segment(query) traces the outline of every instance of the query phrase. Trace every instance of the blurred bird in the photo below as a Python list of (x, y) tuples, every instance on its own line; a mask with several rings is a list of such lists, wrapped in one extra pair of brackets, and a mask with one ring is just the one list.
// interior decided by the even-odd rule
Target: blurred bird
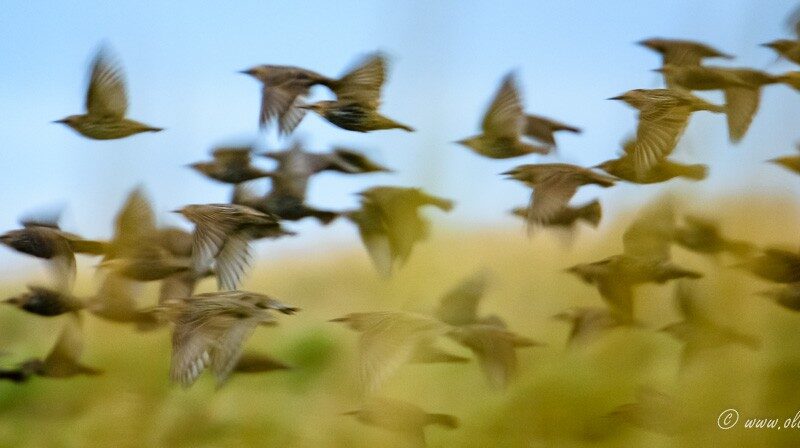
[(623, 235), (624, 252), (593, 263), (578, 264), (566, 270), (574, 274), (587, 283), (596, 285), (602, 297), (610, 307), (616, 318), (626, 323), (633, 322), (633, 287), (645, 283), (655, 283), (662, 284), (668, 281), (680, 278), (700, 278), (700, 273), (677, 266), (670, 261), (670, 249), (675, 227), (673, 207), (671, 198), (667, 197), (656, 201), (644, 209)]
[(84, 303), (67, 292), (50, 289), (45, 287), (28, 285), (28, 292), (6, 299), (2, 303), (12, 305), (24, 311), (41, 316), (51, 317), (78, 311), (85, 307)]
[(759, 295), (770, 299), (784, 308), (793, 311), (800, 311), (800, 283), (791, 283), (779, 287), (759, 292)]
[(212, 153), (214, 160), (210, 162), (198, 162), (190, 164), (189, 167), (201, 173), (210, 178), (224, 183), (237, 184), (251, 180), (271, 176), (273, 173), (261, 169), (251, 164), (251, 147), (246, 146), (244, 147), (219, 147), (214, 149)]
[(244, 291), (221, 291), (192, 296), (183, 300), (177, 299), (165, 302), (155, 309), (169, 317), (175, 324), (172, 341), (173, 350), (170, 373), (171, 380), (179, 383), (184, 387), (190, 387), (206, 368), (210, 367), (216, 378), (218, 387), (223, 385), (240, 360), (244, 343), (258, 325), (273, 325), (277, 322), (270, 310), (275, 310), (284, 314), (293, 314), (298, 310), (263, 294)]
[(648, 387), (640, 387), (636, 394), (636, 401), (618, 406), (605, 417), (650, 432), (671, 436), (682, 430), (681, 411), (673, 398)]
[(739, 257), (747, 255), (755, 251), (755, 247), (751, 244), (745, 241), (730, 239), (723, 236), (718, 224), (712, 221), (695, 216), (687, 215), (683, 217), (683, 225), (676, 227), (674, 237), (675, 243), (691, 251), (703, 254), (715, 255), (726, 252)]
[(595, 167), (613, 176), (625, 181), (638, 184), (649, 184), (665, 182), (677, 177), (698, 181), (707, 178), (708, 166), (701, 164), (684, 164), (672, 161), (665, 157), (657, 161), (650, 168), (643, 172), (636, 169), (635, 154), (637, 144), (635, 139), (628, 139), (623, 145), (623, 153), (619, 158), (607, 160)]
[(151, 309), (146, 309), (139, 307), (134, 296), (136, 289), (131, 281), (114, 273), (107, 273), (103, 279), (95, 295), (86, 301), (86, 308), (94, 315), (105, 320), (126, 324), (132, 324), (140, 331), (146, 331), (156, 329), (163, 323), (159, 318), (158, 314)]
[(729, 137), (732, 142), (737, 142), (742, 139), (749, 127), (759, 107), (761, 91), (763, 86), (780, 82), (781, 78), (761, 71), (745, 68), (737, 68), (702, 66), (678, 66), (666, 65), (658, 70), (670, 78), (675, 85), (690, 90), (723, 90), (725, 95), (725, 110), (728, 123)]
[(637, 43), (662, 55), (662, 59), (663, 65), (671, 64), (677, 66), (700, 66), (703, 59), (710, 58), (714, 58), (733, 59), (733, 56), (722, 52), (705, 44), (696, 41), (658, 38), (649, 38)]
[(481, 269), (464, 279), (444, 294), (439, 300), (439, 305), (437, 309), (434, 313), (434, 317), (450, 325), (456, 326), (474, 324), (480, 321), (477, 311), (480, 301), (484, 296), (489, 283), (490, 273), (487, 269)]
[(91, 67), (91, 76), (87, 90), (86, 103), (86, 113), (81, 115), (72, 115), (54, 122), (64, 124), (86, 137), (99, 140), (116, 139), (127, 137), (142, 132), (158, 132), (162, 129), (132, 120), (125, 117), (128, 106), (128, 102), (123, 71), (120, 64), (111, 56), (106, 48), (101, 48), (94, 57)]
[[(579, 222), (583, 221), (595, 228), (598, 226), (602, 216), (602, 211), (600, 203), (597, 199), (590, 202), (576, 207), (567, 206), (542, 225), (549, 227), (573, 228)], [(528, 207), (517, 207), (512, 210), (513, 215), (527, 220), (530, 212)]]
[(74, 252), (89, 255), (100, 255), (105, 251), (106, 243), (84, 239), (77, 235), (61, 230), (58, 224), (58, 216), (59, 212), (52, 216), (35, 216), (23, 218), (21, 222), (22, 228), (10, 231), (0, 235), (0, 243), (22, 253), (46, 260), (57, 282), (56, 289), (70, 290), (72, 281), (74, 280), (76, 267)]
[(767, 248), (761, 253), (750, 257), (735, 266), (746, 270), (758, 277), (771, 282), (780, 283), (793, 283), (800, 282), (800, 256), (797, 252), (774, 248)]
[(796, 39), (779, 39), (760, 45), (765, 47), (770, 48), (776, 52), (780, 56), (796, 64), (800, 64), (800, 40)]
[(338, 97), (352, 95), (356, 92), (379, 92), (384, 79), (386, 61), (383, 55), (377, 53), (370, 55), (339, 79), (329, 78), (312, 71), (292, 66), (270, 65), (260, 65), (240, 72), (252, 76), (263, 84), (261, 108), (259, 122), (261, 128), (265, 128), (272, 119), (277, 119), (280, 133), (290, 134), (300, 122), (305, 114), (305, 109), (299, 107), (313, 85), (324, 85), (333, 91)]
[(290, 370), (291, 367), (267, 355), (256, 353), (245, 353), (242, 354), (233, 370), (234, 373), (264, 373), (279, 370)]
[(357, 82), (348, 82), (342, 83), (333, 89), (337, 97), (336, 101), (321, 101), (311, 104), (299, 104), (297, 107), (303, 110), (310, 110), (315, 112), (332, 124), (343, 129), (359, 132), (368, 132), (377, 130), (396, 129), (402, 129), (409, 132), (414, 132), (413, 128), (382, 115), (378, 112), (381, 102), (380, 98), (382, 85), (385, 81), (386, 61), (382, 55), (374, 55), (369, 57), (363, 65), (366, 69), (356, 75)]
[(783, 167), (795, 173), (796, 174), (800, 174), (800, 144), (796, 144), (797, 154), (791, 155), (783, 156), (769, 160), (770, 162)]
[(193, 240), (192, 261), (194, 273), (199, 275), (207, 271), (214, 261), (219, 289), (235, 290), (240, 282), (245, 268), (250, 262), (249, 241), (262, 238), (276, 238), (294, 233), (282, 229), (278, 217), (272, 214), (266, 214), (245, 206), (230, 204), (197, 204), (186, 206), (176, 211), (195, 224)]
[(689, 93), (680, 90), (662, 89), (635, 89), (618, 96), (608, 99), (621, 100), (639, 111), (638, 121), (635, 143), (631, 151), (631, 156), (634, 160), (634, 168), (641, 177), (672, 152), (687, 125), (691, 113), (703, 110), (718, 113), (724, 113), (726, 108), (708, 102)]
[(363, 404), (360, 409), (343, 413), (342, 415), (351, 415), (364, 424), (381, 428), (396, 433), (409, 447), (426, 447), (424, 431), (427, 425), (438, 425), (450, 429), (458, 428), (459, 424), (458, 420), (450, 414), (431, 414), (410, 403), (382, 398), (373, 397)]
[(368, 189), (359, 193), (361, 200), (361, 208), (343, 213), (358, 228), (361, 239), (373, 263), (380, 274), (389, 277), (396, 267), (402, 266), (408, 259), (415, 245), (427, 238), (430, 232), (430, 225), (419, 213), (419, 208), (426, 206), (434, 206), (443, 211), (450, 211), (453, 207), (453, 201), (430, 195), (418, 188), (410, 188), (381, 186)]
[[(482, 134), (455, 142), (469, 148), (479, 154), (490, 158), (501, 159), (511, 158), (533, 153), (546, 154), (551, 151), (551, 146), (536, 146), (521, 141), (521, 136), (526, 135), (545, 140), (553, 140), (552, 133), (560, 123), (550, 122), (540, 117), (525, 115), (515, 75), (513, 72), (506, 75), (499, 89), (484, 116), (482, 124)], [(562, 124), (563, 129), (568, 129)]]
[(571, 327), (567, 342), (568, 346), (584, 345), (594, 340), (604, 333), (612, 329), (628, 324), (606, 308), (596, 307), (573, 307), (556, 314), (553, 318), (570, 324)]
[(510, 178), (524, 183), (533, 190), (528, 211), (527, 221), (530, 230), (532, 226), (546, 224), (552, 220), (567, 207), (570, 200), (580, 186), (594, 184), (605, 188), (613, 186), (616, 178), (597, 173), (589, 169), (573, 165), (558, 163), (553, 164), (530, 164), (518, 166), (509, 171), (502, 173)]
[(535, 115), (527, 115), (524, 134), (544, 144), (552, 146), (556, 146), (555, 135), (556, 132), (565, 131), (577, 134), (583, 132), (580, 128), (562, 123), (546, 117)]
[(682, 365), (686, 365), (694, 360), (705, 351), (733, 344), (740, 345), (753, 350), (757, 350), (761, 344), (758, 338), (742, 333), (734, 328), (717, 323), (711, 318), (711, 314), (700, 307), (697, 302), (697, 291), (689, 282), (680, 281), (676, 284), (675, 293), (676, 303), (683, 320), (669, 325), (660, 330), (669, 334), (685, 344), (682, 356)]
[(19, 370), (25, 378), (33, 375), (48, 378), (67, 378), (79, 375), (95, 376), (101, 374), (100, 370), (80, 364), (80, 360), (83, 349), (83, 339), (79, 317), (73, 313), (68, 318), (55, 344), (47, 356), (43, 359), (36, 358), (27, 360), (20, 365)]

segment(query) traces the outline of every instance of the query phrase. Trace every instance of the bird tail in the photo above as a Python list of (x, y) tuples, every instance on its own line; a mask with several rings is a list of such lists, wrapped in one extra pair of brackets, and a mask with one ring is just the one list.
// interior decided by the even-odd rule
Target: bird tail
[(430, 424), (434, 424), (442, 426), (449, 428), (454, 429), (459, 427), (459, 422), (457, 418), (453, 416), (448, 414), (431, 413), (427, 415), (427, 419)]
[(310, 210), (310, 215), (317, 219), (321, 224), (325, 225), (329, 224), (338, 218), (340, 214), (336, 212), (323, 210)]
[(602, 211), (601, 206), (598, 200), (595, 200), (585, 205), (580, 207), (579, 207), (577, 211), (579, 219), (580, 219), (588, 223), (593, 227), (597, 227), (602, 217)]
[(552, 146), (544, 146), (534, 145), (522, 142), (517, 143), (521, 149), (523, 154), (539, 154), (546, 155), (550, 153), (553, 148)]
[(705, 179), (708, 173), (708, 167), (703, 164), (694, 164), (690, 165), (675, 165), (676, 171), (679, 176), (685, 178), (699, 181)]
[(79, 239), (69, 240), (70, 246), (75, 253), (78, 253), (98, 256), (106, 254), (108, 247), (108, 243), (101, 241)]
[(338, 94), (344, 91), (371, 90), (380, 89), (383, 82), (386, 63), (386, 59), (381, 53), (375, 53), (368, 56), (353, 68), (346, 73), (340, 79), (325, 79), (322, 83)]
[(414, 132), (415, 129), (407, 125), (398, 122), (382, 115), (377, 114), (375, 121), (375, 130), (384, 129), (400, 129), (404, 130), (408, 132)]
[(776, 79), (777, 82), (782, 83), (796, 90), (800, 91), (800, 73), (790, 72), (785, 74), (777, 76)]

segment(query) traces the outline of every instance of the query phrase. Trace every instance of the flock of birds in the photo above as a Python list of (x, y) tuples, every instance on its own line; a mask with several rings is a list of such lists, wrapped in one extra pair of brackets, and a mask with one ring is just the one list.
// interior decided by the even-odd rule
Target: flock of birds
[[(221, 387), (234, 372), (264, 372), (289, 367), (271, 357), (243, 352), (244, 343), (257, 327), (277, 325), (277, 314), (292, 315), (299, 310), (262, 293), (238, 289), (251, 261), (251, 242), (295, 235), (282, 224), (312, 216), (324, 225), (341, 216), (354, 223), (376, 269), (387, 277), (410, 257), (414, 246), (429, 235), (429, 225), (418, 210), (427, 205), (449, 212), (454, 203), (414, 188), (379, 186), (360, 192), (361, 207), (348, 211), (323, 210), (305, 203), (310, 178), (325, 171), (353, 174), (391, 171), (358, 151), (337, 146), (328, 152), (308, 152), (297, 142), (287, 149), (256, 154), (252, 147), (221, 147), (213, 150), (213, 159), (189, 165), (207, 178), (232, 186), (230, 204), (192, 204), (175, 211), (195, 226), (192, 232), (158, 225), (152, 205), (142, 189), (132, 191), (116, 216), (114, 234), (109, 241), (90, 240), (58, 228), (58, 215), (25, 217), (20, 228), (0, 235), (0, 242), (16, 251), (46, 260), (53, 278), (51, 286), (33, 286), (4, 302), (39, 316), (70, 316), (49, 355), (0, 371), (0, 378), (21, 383), (33, 376), (57, 378), (101, 374), (101, 370), (81, 364), (81, 316), (86, 313), (145, 331), (173, 324), (170, 379), (188, 388), (208, 369)], [(758, 108), (761, 88), (780, 82), (800, 91), (800, 71), (774, 75), (752, 69), (704, 65), (705, 59), (733, 57), (700, 42), (652, 38), (639, 43), (661, 55), (665, 89), (635, 89), (615, 97), (639, 111), (635, 137), (624, 143), (621, 157), (588, 168), (564, 163), (523, 164), (502, 174), (533, 189), (529, 205), (512, 210), (526, 221), (529, 230), (541, 227), (573, 227), (582, 220), (596, 227), (602, 214), (598, 200), (577, 206), (568, 204), (581, 185), (597, 185), (608, 189), (620, 181), (639, 184), (660, 183), (680, 176), (697, 182), (707, 176), (705, 164), (685, 165), (669, 159), (694, 111), (725, 114), (731, 142), (743, 138)], [(738, 266), (781, 287), (763, 293), (785, 308), (800, 312), (800, 254), (725, 238), (715, 223), (693, 216), (678, 216), (668, 197), (643, 210), (623, 236), (624, 250), (621, 254), (568, 268), (569, 272), (597, 288), (606, 306), (571, 308), (555, 316), (571, 323), (570, 344), (581, 342), (611, 328), (639, 324), (634, 313), (635, 286), (679, 280), (675, 295), (684, 319), (663, 329), (685, 342), (685, 358), (702, 349), (733, 343), (757, 349), (759, 339), (718, 323), (699, 309), (690, 280), (703, 275), (670, 262), (670, 248), (675, 244), (710, 257), (728, 253), (739, 260)], [(439, 308), (428, 314), (393, 311), (352, 313), (334, 320), (359, 333), (359, 373), (365, 392), (364, 406), (350, 413), (363, 422), (403, 433), (416, 443), (424, 444), (424, 427), (433, 424), (455, 429), (458, 419), (446, 414), (430, 414), (412, 404), (376, 397), (384, 382), (406, 363), (467, 362), (467, 358), (444, 351), (438, 341), (449, 338), (473, 352), (491, 385), (505, 387), (518, 370), (516, 349), (543, 345), (508, 329), (502, 317), (477, 312), (490, 275), (481, 270), (442, 297)], [(303, 68), (263, 64), (243, 71), (263, 84), (259, 127), (275, 124), (282, 135), (291, 134), (309, 110), (342, 129), (360, 132), (413, 128), (380, 114), (380, 97), (386, 74), (386, 57), (376, 53), (364, 58), (340, 78), (331, 78)], [(481, 122), (481, 134), (457, 142), (484, 157), (501, 159), (552, 152), (557, 132), (581, 132), (579, 128), (525, 112), (514, 73), (505, 76)], [(57, 120), (89, 139), (117, 139), (162, 129), (126, 118), (127, 98), (122, 69), (106, 49), (100, 49), (92, 63), (84, 113)], [(95, 295), (77, 298), (71, 291), (76, 274), (75, 254), (103, 258), (98, 267), (104, 277)], [(157, 306), (139, 307), (137, 286), (145, 282), (161, 282)], [(791, 61), (800, 64), (800, 38), (766, 44)], [(323, 85), (335, 95), (335, 100), (306, 103), (312, 86)], [(713, 104), (692, 94), (695, 90), (723, 90), (726, 104)], [(216, 277), (218, 291), (195, 294), (195, 284), (207, 277)], [(773, 160), (800, 175), (799, 154)], [(254, 193), (250, 183), (266, 177), (272, 184), (266, 196)], [(254, 155), (274, 160), (276, 167), (268, 171), (253, 164)], [(634, 403), (614, 411), (618, 415), (635, 412), (643, 405)]]

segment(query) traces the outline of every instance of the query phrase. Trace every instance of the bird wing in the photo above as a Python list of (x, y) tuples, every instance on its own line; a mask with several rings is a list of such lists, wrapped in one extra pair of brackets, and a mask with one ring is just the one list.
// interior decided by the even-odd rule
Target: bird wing
[(527, 219), (529, 225), (541, 224), (549, 221), (560, 211), (565, 207), (576, 192), (580, 182), (573, 176), (565, 175), (561, 173), (553, 173), (535, 185), (529, 206)]
[(73, 313), (69, 315), (56, 342), (44, 361), (47, 370), (54, 376), (59, 376), (56, 372), (64, 370), (71, 370), (72, 367), (78, 364), (83, 350), (83, 340), (81, 332), (81, 324), (79, 316)]
[(724, 90), (726, 103), (726, 116), (728, 124), (729, 136), (732, 142), (737, 142), (742, 139), (749, 127), (759, 106), (760, 98), (760, 89), (749, 88), (745, 87), (731, 87)]
[[(229, 237), (224, 228), (210, 223), (197, 222), (196, 224), (193, 236), (192, 253), (192, 263), (195, 274), (199, 275), (208, 270), (211, 266), (214, 260), (219, 254)], [(218, 271), (218, 279), (220, 275)]]
[(141, 188), (135, 188), (129, 195), (115, 218), (115, 229), (113, 238), (110, 258), (117, 257), (123, 257), (137, 251), (141, 244), (155, 234), (156, 226), (155, 214), (149, 200), (145, 195)]
[(264, 85), (262, 92), (262, 101), (259, 116), (259, 124), (261, 128), (265, 128), (268, 122), (277, 117), (280, 121), (280, 131), (287, 134), (291, 132), (300, 121), (304, 115), (304, 110), (294, 107), (299, 99), (308, 93), (308, 87), (298, 83), (288, 81), (278, 85)]
[(633, 257), (664, 260), (670, 258), (670, 248), (675, 232), (675, 217), (672, 202), (668, 196), (655, 201), (644, 209), (637, 218), (626, 230), (623, 235), (624, 254)]
[(160, 285), (158, 303), (161, 304), (169, 300), (176, 299), (182, 299), (191, 297), (194, 291), (196, 283), (196, 280), (193, 272), (182, 272), (168, 277), (162, 280)]
[(369, 324), (364, 328), (359, 341), (360, 361), (360, 376), (365, 389), (370, 392), (375, 392), (402, 365), (411, 360), (419, 345), (430, 341), (437, 336), (446, 332), (449, 327), (445, 324), (428, 317), (399, 312), (372, 313)]
[(97, 309), (92, 306), (92, 311), (101, 316), (107, 316), (121, 320), (133, 319), (136, 312), (136, 303), (134, 299), (134, 283), (131, 281), (119, 275), (112, 273), (108, 273), (103, 280), (94, 299)]
[(521, 97), (516, 82), (514, 73), (509, 73), (503, 80), (501, 85), (484, 117), (482, 124), (483, 133), (497, 137), (504, 137), (516, 139), (521, 135), (525, 122)]
[(340, 102), (354, 101), (361, 104), (365, 104), (375, 109), (380, 105), (380, 98), (381, 90), (386, 78), (386, 59), (384, 55), (377, 53), (368, 56), (356, 66), (335, 83), (333, 90)]
[(76, 275), (76, 262), (75, 257), (68, 243), (64, 242), (64, 244), (59, 244), (59, 249), (54, 257), (47, 261), (47, 265), (52, 272), (54, 289), (62, 293), (69, 294), (72, 290)]
[(479, 271), (464, 280), (445, 294), (440, 300), (440, 304), (438, 309), (435, 314), (435, 317), (448, 324), (457, 326), (473, 323), (477, 321), (477, 308), (480, 301), (484, 294), (488, 284), (489, 276), (487, 271)]
[(600, 293), (603, 298), (617, 316), (624, 322), (629, 322), (633, 320), (633, 297), (632, 286), (626, 281), (611, 275), (600, 278), (597, 282), (597, 286)]
[(242, 168), (249, 167), (251, 160), (251, 147), (247, 146), (241, 147), (219, 147), (214, 149), (212, 154), (215, 160), (223, 165), (229, 167)]
[(504, 329), (490, 325), (471, 325), (459, 329), (455, 336), (458, 341), (474, 352), (483, 371), (492, 386), (499, 388), (504, 388), (516, 373), (518, 364), (515, 349), (515, 340), (517, 336)]
[(231, 327), (225, 332), (221, 336), (216, 342), (213, 353), (211, 367), (212, 371), (215, 375), (218, 388), (222, 386), (227, 380), (237, 365), (242, 354), (245, 342), (252, 334), (258, 322), (255, 318), (242, 321)]
[(92, 63), (90, 80), (86, 100), (86, 108), (88, 115), (105, 118), (122, 119), (126, 112), (128, 105), (124, 76), (122, 69), (118, 62), (112, 60), (106, 49), (101, 49), (96, 55)]
[(219, 290), (236, 290), (244, 274), (244, 269), (250, 265), (251, 259), (248, 240), (244, 234), (238, 232), (227, 236), (216, 257), (216, 268)]
[(645, 173), (667, 156), (674, 150), (680, 136), (688, 124), (690, 110), (685, 107), (660, 107), (656, 106), (640, 112), (635, 144), (632, 151), (633, 152), (635, 168), (640, 175)]

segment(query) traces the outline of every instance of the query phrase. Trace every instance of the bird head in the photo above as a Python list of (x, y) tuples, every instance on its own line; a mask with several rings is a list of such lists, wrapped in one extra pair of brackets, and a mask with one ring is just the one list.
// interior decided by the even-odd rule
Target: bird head
[(83, 118), (81, 115), (71, 115), (64, 118), (57, 120), (53, 121), (53, 123), (57, 123), (64, 124), (74, 129), (78, 127)]
[[(800, 161), (797, 156), (783, 156), (768, 160), (768, 162), (781, 166), (790, 170), (796, 171), (800, 171)], [(3, 241), (1, 235), (0, 237), (0, 241)]]
[(257, 79), (262, 79), (267, 73), (269, 69), (265, 66), (254, 66), (244, 70), (239, 71), (239, 73), (248, 75)]
[(791, 49), (797, 42), (787, 39), (780, 39), (762, 44), (760, 45), (764, 47), (770, 48), (779, 52), (787, 51)]
[(19, 306), (23, 304), (24, 302), (24, 297), (22, 296), (16, 296), (5, 299), (1, 302), (0, 303), (2, 303), (14, 306)]
[(654, 38), (645, 39), (637, 42), (637, 44), (657, 52), (662, 53), (665, 51), (663, 39)]
[(614, 97), (608, 98), (608, 100), (617, 100), (622, 101), (635, 108), (639, 108), (648, 104), (647, 95), (644, 89), (634, 89), (621, 94)]
[(204, 174), (211, 172), (215, 164), (207, 162), (197, 162), (186, 165), (187, 167)]
[(345, 316), (329, 320), (329, 322), (338, 322), (344, 324), (351, 329), (358, 331), (361, 327), (360, 323), (361, 319), (357, 319), (360, 313), (352, 313)]

